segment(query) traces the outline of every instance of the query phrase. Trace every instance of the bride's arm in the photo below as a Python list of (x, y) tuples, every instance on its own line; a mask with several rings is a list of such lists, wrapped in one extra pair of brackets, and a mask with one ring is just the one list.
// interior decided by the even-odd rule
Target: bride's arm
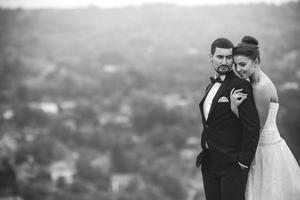
[(239, 105), (247, 98), (247, 94), (245, 94), (241, 92), (244, 89), (239, 89), (235, 90), (235, 88), (233, 88), (230, 93), (230, 97), (231, 109), (234, 114), (238, 117), (239, 117), (238, 108)]
[(247, 94), (247, 99), (245, 96), (242, 103), (238, 107), (239, 121), (242, 127), (241, 134), (241, 142), (237, 158), (237, 162), (242, 166), (249, 167), (254, 157), (259, 138), (259, 133), (260, 127), (258, 114), (256, 106), (254, 101), (252, 88), (250, 83), (245, 80), (241, 80), (240, 84), (236, 84), (236, 88), (243, 88), (242, 92)]

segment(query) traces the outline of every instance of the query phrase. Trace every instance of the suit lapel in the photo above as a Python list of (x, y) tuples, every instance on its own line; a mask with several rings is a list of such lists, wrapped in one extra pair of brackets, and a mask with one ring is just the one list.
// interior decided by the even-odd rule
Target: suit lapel
[(206, 120), (204, 116), (203, 107), (204, 102), (208, 93), (213, 85), (212, 83), (210, 84), (209, 84), (205, 91), (205, 95), (204, 96), (199, 104), (199, 106), (202, 118), (202, 121), (205, 122)]

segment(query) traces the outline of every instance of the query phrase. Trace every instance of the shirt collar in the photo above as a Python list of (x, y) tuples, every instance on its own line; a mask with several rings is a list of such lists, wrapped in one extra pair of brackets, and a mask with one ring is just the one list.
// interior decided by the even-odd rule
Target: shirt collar
[[(224, 81), (226, 77), (226, 75), (224, 74), (219, 76), (221, 80)], [(216, 75), (215, 74), (215, 78), (219, 77)]]

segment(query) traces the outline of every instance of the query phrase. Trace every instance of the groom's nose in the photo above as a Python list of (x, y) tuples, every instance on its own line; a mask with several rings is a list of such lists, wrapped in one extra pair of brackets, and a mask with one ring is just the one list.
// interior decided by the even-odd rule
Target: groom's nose
[(227, 64), (227, 60), (225, 56), (222, 60), (222, 65), (226, 65)]

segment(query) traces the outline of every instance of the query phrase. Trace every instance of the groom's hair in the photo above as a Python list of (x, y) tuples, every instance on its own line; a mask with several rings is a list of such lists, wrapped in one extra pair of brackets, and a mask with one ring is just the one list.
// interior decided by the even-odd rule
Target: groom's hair
[(230, 40), (226, 38), (219, 38), (215, 40), (211, 45), (211, 52), (212, 56), (214, 54), (217, 47), (220, 48), (230, 49), (234, 47), (233, 43)]

